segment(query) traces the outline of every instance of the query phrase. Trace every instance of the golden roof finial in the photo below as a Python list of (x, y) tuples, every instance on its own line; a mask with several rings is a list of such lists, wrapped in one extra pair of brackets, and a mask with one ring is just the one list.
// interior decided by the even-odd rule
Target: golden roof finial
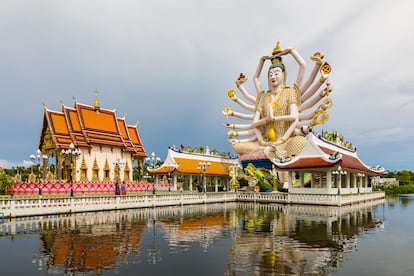
[(60, 95), (59, 98), (59, 102), (61, 103), (62, 107), (62, 112), (64, 112), (64, 104), (62, 99)]
[(95, 92), (96, 96), (95, 97), (94, 107), (97, 112), (99, 112), (100, 108), (99, 100), (98, 95), (99, 91), (98, 93), (98, 89), (96, 89)]
[(273, 50), (272, 55), (276, 55), (276, 54), (281, 52), (280, 42), (278, 41), (276, 44), (275, 48)]

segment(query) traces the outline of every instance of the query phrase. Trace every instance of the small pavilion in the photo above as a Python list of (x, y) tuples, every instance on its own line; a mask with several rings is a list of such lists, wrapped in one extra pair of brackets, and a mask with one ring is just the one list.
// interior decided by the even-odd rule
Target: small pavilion
[(177, 178), (181, 176), (183, 178), (182, 189), (193, 191), (194, 186), (197, 186), (199, 191), (212, 191), (217, 192), (221, 190), (225, 191), (229, 191), (231, 178), (236, 176), (235, 172), (240, 167), (238, 157), (236, 156), (228, 156), (224, 157), (220, 155), (215, 155), (209, 152), (208, 146), (205, 153), (194, 153), (172, 147), (169, 147), (167, 156), (163, 164), (158, 167), (148, 169), (148, 172), (155, 175), (155, 183), (158, 184), (160, 180), (160, 177), (168, 175), (173, 178), (172, 179), (173, 190), (177, 190)]
[(358, 156), (356, 148), (342, 142), (332, 141), (327, 140), (323, 135), (317, 135), (314, 133), (307, 134), (307, 142), (304, 149), (296, 156), (292, 156), (287, 159), (277, 159), (270, 161), (263, 153), (252, 155), (244, 155), (240, 157), (243, 167), (249, 163), (281, 173), (287, 172), (288, 176), (288, 183), (283, 183), (285, 188), (288, 188), (289, 193), (314, 194), (343, 194), (366, 193), (372, 192), (372, 186), (371, 179), (379, 176), (384, 173), (384, 168), (380, 167), (371, 167), (364, 164)]

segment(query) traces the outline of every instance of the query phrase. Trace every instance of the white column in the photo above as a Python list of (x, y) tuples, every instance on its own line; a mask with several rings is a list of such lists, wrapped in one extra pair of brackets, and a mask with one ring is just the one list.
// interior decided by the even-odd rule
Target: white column
[(174, 171), (173, 176), (173, 190), (176, 191), (177, 189), (177, 175)]
[(346, 177), (346, 188), (350, 189), (348, 188), (350, 188), (350, 174), (351, 173), (347, 172)]
[(356, 177), (358, 177), (354, 174), (353, 174), (352, 179), (351, 183), (352, 181), (351, 186), (352, 188), (356, 188)]
[(216, 175), (214, 179), (215, 179), (215, 192), (218, 192), (218, 178)]
[(328, 170), (326, 173), (326, 180), (327, 188), (328, 190), (332, 188), (332, 171)]
[(293, 186), (292, 177), (292, 173), (290, 170), (288, 173), (288, 189), (291, 190)]
[(191, 175), (189, 175), (189, 190), (192, 191), (193, 189), (193, 176)]
[(301, 171), (303, 172), (300, 172), (300, 188), (304, 188), (304, 180), (305, 172)]

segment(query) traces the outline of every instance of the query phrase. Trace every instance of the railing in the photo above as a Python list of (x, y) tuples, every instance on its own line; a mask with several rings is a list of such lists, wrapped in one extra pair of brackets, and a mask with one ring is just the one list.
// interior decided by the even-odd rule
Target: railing
[(228, 202), (237, 200), (237, 193), (182, 193), (180, 194), (166, 194), (115, 196), (93, 196), (71, 197), (42, 197), (20, 198), (0, 200), (0, 213), (4, 213), (4, 217), (14, 217), (57, 214), (62, 213), (72, 213), (94, 211), (152, 207), (181, 205)]
[(222, 192), (218, 193), (177, 193), (155, 194), (135, 194), (124, 196), (107, 195), (97, 196), (61, 197), (29, 197), (15, 198), (0, 200), (0, 215), (2, 212), (4, 217), (16, 217), (59, 214), (62, 213), (71, 213), (139, 208), (167, 206), (232, 202), (236, 201), (266, 203), (297, 204), (307, 204), (323, 206), (341, 206), (355, 203), (375, 200), (385, 198), (385, 194), (380, 192), (361, 194), (340, 195), (312, 194), (274, 193), (254, 193), (244, 192), (240, 193), (228, 192)]

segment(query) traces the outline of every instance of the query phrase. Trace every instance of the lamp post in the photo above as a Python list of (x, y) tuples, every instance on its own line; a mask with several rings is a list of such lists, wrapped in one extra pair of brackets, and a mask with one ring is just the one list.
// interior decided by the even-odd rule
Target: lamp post
[(126, 163), (125, 161), (120, 159), (121, 158), (117, 158), (113, 163), (114, 167), (115, 177), (115, 181), (119, 181), (120, 179), (120, 170), (121, 170), (125, 167)]
[(206, 178), (205, 174), (208, 167), (211, 166), (211, 163), (206, 161), (200, 161), (198, 164), (197, 170), (198, 168), (201, 171), (203, 179), (203, 191), (206, 192)]
[[(149, 168), (153, 170), (159, 166), (156, 164), (162, 160), (158, 157), (156, 155), (153, 151), (151, 154), (151, 157), (147, 157), (145, 160), (149, 163), (147, 165), (147, 169)], [(155, 185), (158, 184), (158, 179), (159, 178), (155, 177), (156, 179), (154, 180), (152, 192), (155, 196), (156, 190), (156, 189)]]
[[(39, 176), (38, 177), (40, 183), (41, 177), (41, 176), (42, 175), (44, 179), (44, 170), (45, 166), (44, 163), (48, 158), (48, 156), (46, 155), (42, 155), (42, 153), (40, 149), (37, 149), (36, 154), (32, 154), (31, 153), (30, 158), (32, 161), (33, 165), (38, 167)], [(41, 174), (40, 169), (41, 166), (42, 168), (43, 173)], [(33, 166), (31, 172), (33, 175)]]
[(154, 152), (152, 152), (150, 157), (147, 157), (145, 160), (148, 162), (147, 167), (147, 168), (154, 169), (158, 167), (157, 163), (161, 161), (161, 159), (159, 157), (158, 158)]
[[(61, 153), (64, 157), (65, 155), (65, 160), (66, 162), (66, 157), (69, 157), (70, 161), (70, 167), (69, 182), (72, 183), (73, 179), (73, 171), (74, 157), (75, 159), (83, 153), (81, 151), (78, 147), (77, 149), (73, 143), (72, 142), (69, 146), (69, 149), (66, 150), (62, 149)], [(76, 181), (76, 176), (75, 179)]]

